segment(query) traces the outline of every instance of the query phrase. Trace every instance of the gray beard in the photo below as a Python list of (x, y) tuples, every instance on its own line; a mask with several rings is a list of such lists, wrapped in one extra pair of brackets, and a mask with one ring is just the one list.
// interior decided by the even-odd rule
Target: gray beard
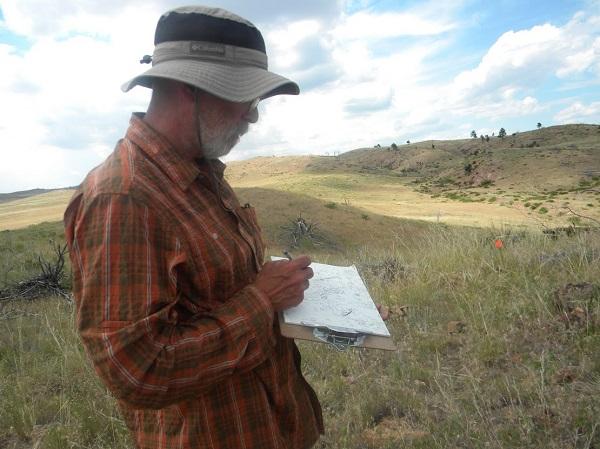
[(248, 124), (244, 122), (238, 126), (230, 128), (218, 135), (210, 136), (209, 134), (203, 125), (202, 121), (200, 121), (201, 132), (199, 138), (202, 148), (203, 156), (207, 159), (217, 159), (228, 154), (239, 141), (241, 136), (248, 131)]

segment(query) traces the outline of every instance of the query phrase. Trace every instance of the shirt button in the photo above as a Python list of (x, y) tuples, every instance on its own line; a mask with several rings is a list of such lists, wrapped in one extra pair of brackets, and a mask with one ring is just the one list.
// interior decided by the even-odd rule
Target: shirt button
[(219, 236), (218, 235), (217, 233), (213, 233), (212, 236), (213, 239), (216, 240), (217, 240)]

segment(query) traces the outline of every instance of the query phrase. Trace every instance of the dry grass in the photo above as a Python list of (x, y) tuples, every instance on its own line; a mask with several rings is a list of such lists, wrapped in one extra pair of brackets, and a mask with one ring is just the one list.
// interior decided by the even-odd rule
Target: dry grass
[(0, 203), (0, 230), (11, 229), (17, 229), (44, 222), (53, 222), (62, 219), (67, 203), (73, 194), (73, 190), (58, 190), (17, 200)]
[[(600, 446), (600, 358), (600, 296), (577, 303), (585, 308), (584, 319), (562, 313), (556, 306), (553, 291), (569, 283), (596, 282), (600, 277), (600, 235), (593, 233), (551, 240), (540, 235), (507, 229), (479, 230), (423, 225), (413, 228), (414, 235), (389, 235), (384, 245), (338, 246), (332, 253), (318, 248), (305, 248), (318, 262), (357, 263), (375, 300), (389, 305), (393, 312), (389, 325), (399, 351), (353, 350), (341, 353), (321, 344), (300, 342), (304, 371), (323, 403), (327, 432), (317, 447), (334, 449), (433, 448), (592, 448)], [(0, 312), (0, 448), (123, 448), (131, 446), (114, 402), (97, 380), (86, 359), (73, 328), (73, 307), (62, 300), (50, 298), (38, 303), (9, 303)], [(10, 235), (13, 242), (27, 241), (43, 249), (49, 230), (47, 226), (0, 234), (0, 240)], [(505, 235), (504, 250), (494, 249), (494, 237)], [(332, 210), (352, 217), (354, 211)], [(276, 235), (267, 235), (271, 241), (277, 241)], [(406, 317), (398, 308), (405, 305)]]
[[(551, 239), (543, 236), (539, 228), (567, 221), (558, 208), (564, 201), (583, 214), (599, 218), (599, 197), (584, 191), (599, 180), (578, 178), (581, 167), (598, 167), (596, 127), (583, 128), (572, 125), (517, 135), (516, 146), (538, 138), (542, 147), (527, 148), (520, 154), (506, 151), (511, 138), (493, 140), (482, 166), (503, 170), (507, 177), (488, 188), (436, 187), (445, 176), (463, 182), (465, 153), (480, 144), (471, 140), (434, 143), (447, 164), (441, 164), (427, 142), (401, 147), (406, 154), (371, 150), (334, 158), (265, 158), (233, 164), (228, 174), (243, 200), (255, 204), (273, 256), (287, 246), (284, 226), (299, 216), (317, 224), (321, 245), (304, 241), (296, 251), (309, 253), (317, 263), (357, 264), (375, 300), (392, 308), (389, 326), (399, 350), (392, 352), (357, 350), (338, 352), (322, 344), (300, 342), (304, 371), (323, 402), (327, 432), (317, 447), (334, 449), (435, 448), (499, 448), (600, 449), (600, 295), (573, 299), (573, 306), (557, 306), (555, 292), (570, 283), (600, 284), (600, 236), (596, 231)], [(123, 448), (132, 447), (115, 403), (93, 373), (74, 331), (72, 305), (56, 297), (34, 302), (0, 302), (0, 448)], [(50, 242), (63, 240), (61, 223), (48, 223), (0, 233), (0, 289), (37, 274), (37, 253), (52, 254)], [(0, 205), (0, 230), (60, 218), (71, 192), (57, 192)], [(523, 158), (539, 158), (543, 177), (553, 172), (562, 184), (541, 186), (535, 178), (526, 178), (529, 169), (517, 169)], [(446, 226), (445, 222), (480, 224), (513, 222), (513, 212), (529, 225), (525, 227), (498, 226), (485, 229)], [(564, 147), (554, 164), (539, 156), (559, 141)], [(502, 235), (504, 248), (497, 251), (493, 241)], [(421, 217), (434, 222), (414, 221), (397, 217)], [(419, 172), (401, 173), (414, 166)], [(564, 161), (564, 170), (552, 171)]]

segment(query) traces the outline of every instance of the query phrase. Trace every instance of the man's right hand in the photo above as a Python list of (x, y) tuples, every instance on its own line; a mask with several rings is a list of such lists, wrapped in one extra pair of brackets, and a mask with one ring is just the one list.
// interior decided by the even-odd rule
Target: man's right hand
[(290, 261), (286, 260), (270, 261), (264, 264), (254, 283), (256, 287), (269, 297), (276, 312), (281, 311), (297, 305), (304, 299), (304, 291), (309, 287), (309, 279), (313, 277), (314, 273), (310, 267), (311, 261), (308, 256), (300, 256)]

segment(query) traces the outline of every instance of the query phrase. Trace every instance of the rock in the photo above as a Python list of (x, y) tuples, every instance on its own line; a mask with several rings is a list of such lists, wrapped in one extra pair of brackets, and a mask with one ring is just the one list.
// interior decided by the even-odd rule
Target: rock
[(556, 310), (559, 314), (558, 319), (564, 323), (567, 328), (572, 326), (581, 327), (585, 327), (591, 322), (593, 323), (600, 319), (597, 315), (598, 307), (596, 303), (600, 302), (600, 286), (585, 282), (575, 284), (569, 283), (553, 292), (553, 304)]
[(467, 324), (462, 321), (449, 321), (447, 325), (447, 330), (449, 334), (451, 334), (464, 333), (466, 329), (466, 325)]
[(390, 310), (391, 313), (394, 317), (394, 315), (398, 317), (405, 318), (408, 316), (408, 310), (409, 306), (407, 305), (403, 305), (399, 306), (393, 306)]
[(376, 306), (379, 313), (381, 317), (384, 321), (388, 320), (390, 316), (390, 309), (389, 307), (382, 304), (377, 304)]
[(562, 385), (570, 383), (574, 381), (577, 377), (577, 373), (573, 367), (567, 367), (561, 369), (554, 374), (552, 381), (556, 384)]

